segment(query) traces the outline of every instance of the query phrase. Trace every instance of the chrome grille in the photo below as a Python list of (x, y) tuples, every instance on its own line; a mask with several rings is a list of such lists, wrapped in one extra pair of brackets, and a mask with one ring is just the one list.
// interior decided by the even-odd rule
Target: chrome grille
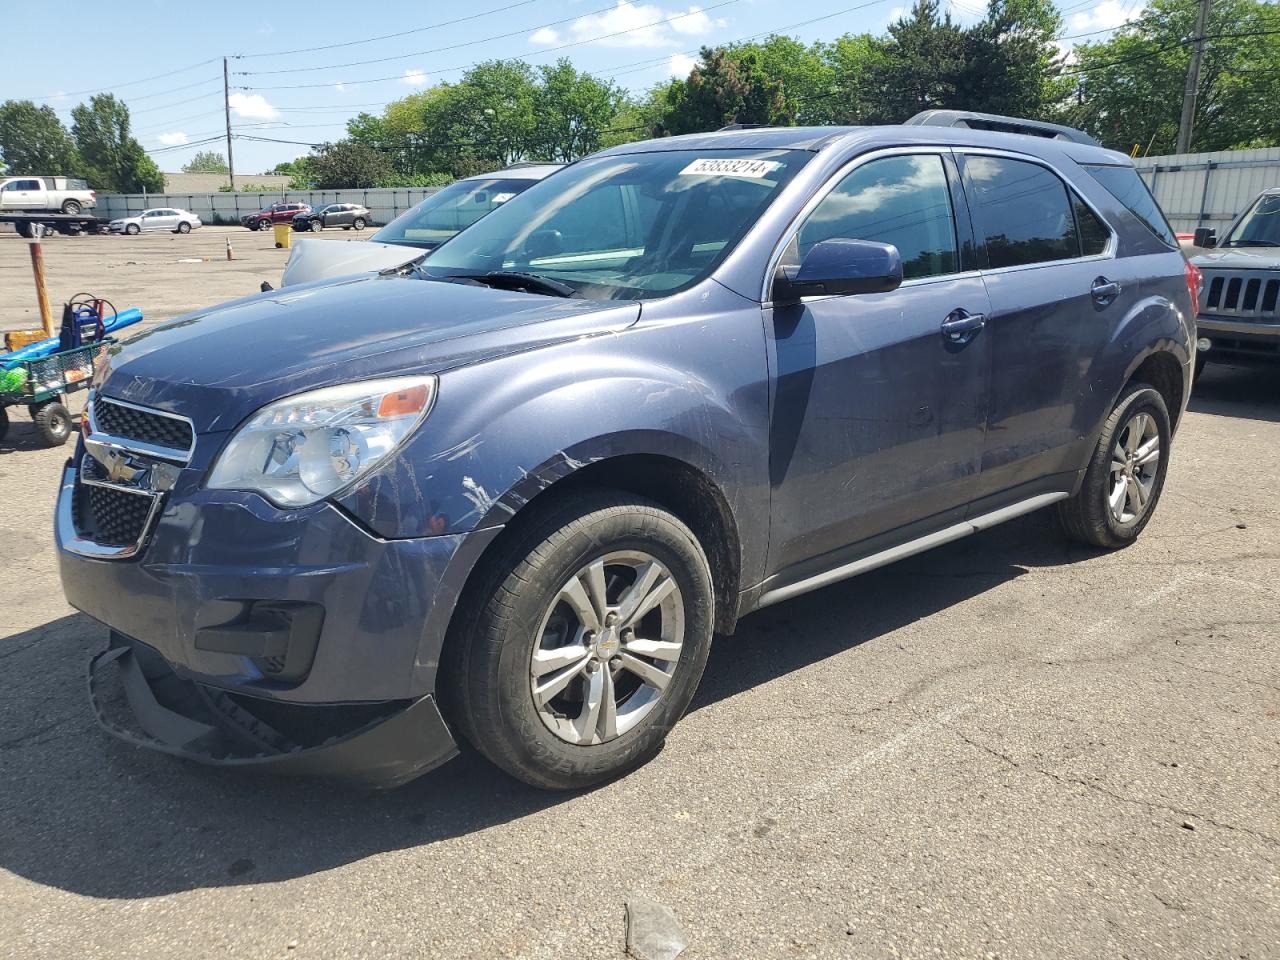
[(1248, 321), (1274, 322), (1280, 318), (1277, 308), (1280, 297), (1280, 275), (1259, 271), (1220, 272), (1208, 268), (1205, 272), (1199, 311), (1208, 315), (1237, 318)]
[(92, 403), (93, 426), (96, 430), (124, 440), (180, 452), (186, 457), (192, 447), (194, 438), (191, 424), (187, 420), (158, 412), (146, 410), (96, 395)]

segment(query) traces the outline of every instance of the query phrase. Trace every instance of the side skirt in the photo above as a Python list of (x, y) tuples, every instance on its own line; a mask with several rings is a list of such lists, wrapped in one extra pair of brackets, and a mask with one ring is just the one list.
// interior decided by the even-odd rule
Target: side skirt
[(962, 538), (1068, 498), (1069, 494), (1064, 492), (1054, 492), (1041, 494), (979, 516), (970, 518), (921, 537), (858, 559), (804, 579), (770, 589), (766, 587), (753, 607), (759, 609), (826, 586)]

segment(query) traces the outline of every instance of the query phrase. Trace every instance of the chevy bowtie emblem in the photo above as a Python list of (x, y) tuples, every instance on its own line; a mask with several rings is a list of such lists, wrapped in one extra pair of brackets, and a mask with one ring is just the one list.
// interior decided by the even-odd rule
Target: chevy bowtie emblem
[(177, 477), (178, 468), (170, 464), (137, 455), (90, 438), (84, 440), (86, 456), (81, 471), (82, 478), (89, 483), (112, 486), (148, 493), (160, 493), (171, 489)]

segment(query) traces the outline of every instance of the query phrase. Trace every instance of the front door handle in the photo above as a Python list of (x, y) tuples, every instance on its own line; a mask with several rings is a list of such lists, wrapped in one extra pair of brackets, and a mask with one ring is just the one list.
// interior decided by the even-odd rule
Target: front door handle
[(1091, 287), (1091, 295), (1094, 301), (1100, 305), (1107, 305), (1114, 301), (1121, 291), (1120, 284), (1101, 276), (1095, 279)]
[(972, 314), (962, 309), (958, 309), (949, 314), (941, 326), (942, 335), (951, 343), (965, 343), (985, 327), (986, 317), (982, 314)]

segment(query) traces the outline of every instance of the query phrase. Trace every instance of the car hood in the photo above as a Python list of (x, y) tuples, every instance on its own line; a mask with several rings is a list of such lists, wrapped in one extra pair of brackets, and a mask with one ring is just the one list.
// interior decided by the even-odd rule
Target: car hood
[(1196, 255), (1190, 261), (1201, 269), (1238, 270), (1280, 270), (1280, 247), (1245, 247), (1222, 249)]
[(426, 255), (427, 251), (418, 248), (372, 241), (305, 239), (295, 242), (283, 272), (281, 285), (285, 287), (308, 282), (346, 276), (351, 274), (389, 269), (401, 266)]
[(639, 319), (640, 304), (563, 299), (397, 275), (375, 275), (260, 294), (170, 321), (130, 340), (110, 362), (99, 388), (103, 395), (190, 417), (199, 433), (231, 429), (263, 404), (307, 390), (379, 376), (442, 371), (459, 365), (574, 338), (622, 330)]

